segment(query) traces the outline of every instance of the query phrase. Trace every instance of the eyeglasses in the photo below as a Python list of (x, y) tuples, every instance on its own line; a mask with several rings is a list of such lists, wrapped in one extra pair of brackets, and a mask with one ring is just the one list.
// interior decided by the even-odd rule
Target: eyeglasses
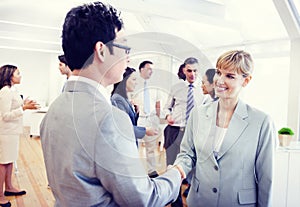
[(111, 43), (111, 45), (121, 49), (124, 49), (126, 54), (129, 54), (131, 49), (130, 47), (123, 45), (115, 43)]

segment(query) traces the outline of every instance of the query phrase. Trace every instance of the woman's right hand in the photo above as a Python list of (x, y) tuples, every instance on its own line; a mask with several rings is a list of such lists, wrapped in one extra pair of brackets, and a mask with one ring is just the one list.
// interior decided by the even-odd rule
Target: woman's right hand
[(153, 136), (158, 134), (158, 130), (151, 127), (146, 127), (146, 135), (149, 136)]

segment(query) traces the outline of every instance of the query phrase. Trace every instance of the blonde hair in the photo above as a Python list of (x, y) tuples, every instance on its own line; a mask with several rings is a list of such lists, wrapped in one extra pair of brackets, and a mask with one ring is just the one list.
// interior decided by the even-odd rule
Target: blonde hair
[(234, 50), (226, 52), (219, 57), (217, 61), (216, 66), (219, 69), (232, 69), (246, 77), (252, 73), (253, 69), (253, 62), (252, 58), (250, 54), (242, 50)]

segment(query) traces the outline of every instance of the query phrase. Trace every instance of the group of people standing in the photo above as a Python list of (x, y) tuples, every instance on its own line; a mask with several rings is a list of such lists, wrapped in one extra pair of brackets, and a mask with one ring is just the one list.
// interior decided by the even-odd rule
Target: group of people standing
[[(227, 51), (218, 58), (215, 69), (208, 71), (202, 79), (202, 89), (195, 84), (200, 64), (196, 58), (187, 58), (181, 68), (179, 83), (172, 87), (166, 106), (161, 111), (159, 94), (150, 94), (147, 80), (151, 77), (153, 66), (151, 61), (143, 61), (139, 67), (139, 76), (134, 68), (127, 68), (129, 48), (124, 37), (123, 23), (116, 9), (99, 1), (70, 9), (63, 24), (62, 43), (65, 57), (72, 72), (65, 85), (63, 91), (51, 105), (41, 125), (41, 139), (48, 180), (55, 199), (55, 206), (164, 206), (178, 201), (182, 181), (186, 178), (191, 185), (187, 200), (188, 206), (213, 206), (217, 207), (242, 206), (265, 207), (271, 206), (273, 163), (275, 128), (270, 116), (244, 103), (239, 97), (241, 91), (252, 80), (253, 62), (250, 54), (241, 50)], [(164, 131), (166, 154), (168, 167), (166, 172), (158, 174), (153, 164), (154, 152), (159, 131), (158, 127), (160, 114), (164, 114), (168, 124)], [(137, 148), (138, 142), (142, 137), (145, 142), (147, 161), (146, 173)], [(11, 159), (0, 165), (0, 172), (9, 172)], [(114, 84), (112, 95), (107, 93), (106, 87)], [(21, 113), (22, 103), (18, 101), (17, 111)], [(7, 121), (3, 112), (1, 109), (1, 122)], [(4, 197), (0, 195), (0, 202), (5, 203)], [(148, 104), (153, 96), (155, 104)], [(5, 137), (1, 133), (0, 146)], [(14, 192), (21, 192), (16, 189), (10, 189)], [(207, 93), (209, 97), (203, 97)]]

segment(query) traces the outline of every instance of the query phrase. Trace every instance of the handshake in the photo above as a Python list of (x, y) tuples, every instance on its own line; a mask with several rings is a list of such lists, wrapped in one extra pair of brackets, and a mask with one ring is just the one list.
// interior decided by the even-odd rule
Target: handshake
[(167, 168), (167, 170), (174, 168), (178, 170), (181, 176), (181, 180), (185, 179), (186, 178), (186, 174), (185, 173), (180, 165), (169, 165)]

